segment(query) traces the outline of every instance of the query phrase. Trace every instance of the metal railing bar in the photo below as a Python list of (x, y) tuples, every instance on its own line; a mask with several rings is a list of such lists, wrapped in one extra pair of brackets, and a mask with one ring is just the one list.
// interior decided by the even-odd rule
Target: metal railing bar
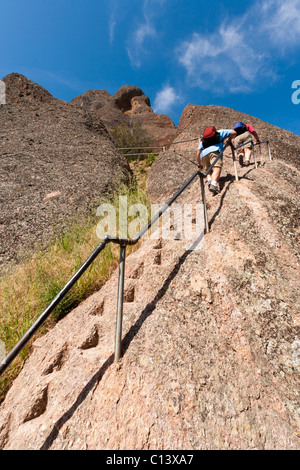
[(256, 146), (264, 143), (269, 143), (269, 140), (264, 140), (266, 141), (261, 141), (253, 144)]
[(252, 140), (249, 141), (244, 143), (236, 147), (234, 147), (235, 149), (236, 150), (250, 143), (254, 143), (253, 142)]
[[(261, 145), (262, 144), (267, 143), (268, 150), (269, 160), (272, 161), (272, 157), (270, 147), (269, 140), (262, 141), (255, 143), (251, 140), (249, 141), (244, 143), (236, 147), (234, 147), (234, 150), (236, 150), (250, 143), (251, 143), (253, 152), (253, 156), (255, 165), (255, 168), (257, 168), (257, 164), (255, 154), (254, 147), (258, 145), (261, 146)], [(261, 147), (260, 146), (260, 151), (261, 149)]]
[(121, 150), (128, 150), (133, 149), (131, 150), (138, 149), (152, 149), (157, 148), (162, 149), (167, 146), (172, 145), (176, 145), (182, 143), (198, 140), (199, 140), (200, 137), (195, 137), (197, 138), (190, 139), (174, 142), (170, 142), (166, 143), (161, 146), (154, 146), (138, 147), (134, 147), (120, 148), (117, 149)]
[[(149, 149), (159, 149), (164, 150), (167, 146), (176, 145), (182, 143), (184, 143), (199, 140), (200, 137), (196, 137), (196, 138), (184, 140), (176, 142), (169, 142), (162, 145), (164, 146), (158, 146), (140, 147), (132, 147), (122, 148), (118, 148), (118, 150), (137, 150), (142, 149), (140, 150)], [(139, 154), (126, 154), (129, 155), (133, 156), (140, 155), (146, 155), (143, 153)]]
[(2, 374), (14, 359), (29, 341), (42, 324), (43, 324), (55, 308), (65, 296), (98, 255), (104, 248), (108, 241), (104, 240), (96, 248), (83, 264), (73, 276), (42, 313), (27, 331), (6, 356), (0, 363), (0, 375)]
[(142, 149), (140, 150), (147, 149), (155, 149), (153, 148), (163, 149), (163, 146), (150, 146), (148, 147), (136, 147), (120, 148), (118, 146), (118, 150), (129, 150)]
[[(125, 156), (146, 156), (150, 154), (148, 153), (141, 153), (131, 154), (133, 153), (127, 154), (127, 153), (123, 155)], [(159, 155), (159, 153), (155, 152), (150, 152), (155, 155)]]
[(255, 146), (265, 143), (268, 143), (269, 145), (269, 141), (267, 140), (255, 143), (254, 144), (252, 140), (249, 141), (244, 143), (236, 147), (235, 146), (235, 150), (236, 150), (245, 145), (251, 143)]
[(207, 209), (206, 200), (204, 182), (204, 177), (202, 173), (199, 174), (200, 179), (200, 183), (201, 189), (202, 198), (204, 213), (205, 232), (205, 233), (209, 233), (209, 227)]
[(165, 147), (171, 145), (176, 145), (182, 143), (190, 142), (192, 141), (199, 140), (200, 137), (195, 137), (197, 138), (190, 139), (174, 142), (170, 142), (163, 145), (163, 147)]
[(106, 235), (103, 240), (103, 242), (109, 243), (110, 242), (117, 244), (121, 245), (119, 246), (126, 245), (134, 245), (136, 242), (132, 239), (125, 238), (113, 237), (109, 235)]

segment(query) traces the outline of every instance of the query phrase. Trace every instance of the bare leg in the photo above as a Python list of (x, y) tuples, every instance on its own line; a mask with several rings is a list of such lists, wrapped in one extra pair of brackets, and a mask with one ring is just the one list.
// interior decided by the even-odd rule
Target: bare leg
[(221, 172), (221, 168), (219, 167), (214, 167), (212, 171), (212, 181), (214, 181), (218, 182), (219, 180), (219, 179)]
[(250, 161), (251, 157), (251, 150), (250, 148), (246, 148), (245, 151), (245, 161)]

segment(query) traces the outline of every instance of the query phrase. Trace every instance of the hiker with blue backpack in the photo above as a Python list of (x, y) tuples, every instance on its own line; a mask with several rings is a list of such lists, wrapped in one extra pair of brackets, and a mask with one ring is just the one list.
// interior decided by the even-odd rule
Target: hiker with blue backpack
[(241, 166), (249, 166), (251, 158), (252, 150), (252, 146), (253, 140), (252, 135), (258, 144), (260, 141), (258, 135), (254, 128), (250, 125), (243, 122), (239, 122), (234, 125), (234, 130), (236, 131), (237, 135), (234, 142), (235, 148), (245, 143), (248, 143), (242, 149), (238, 149), (239, 153), (238, 158)]
[[(223, 150), (223, 142), (227, 137), (232, 143), (237, 135), (237, 131), (230, 129), (221, 129), (217, 130), (215, 126), (210, 126), (205, 129), (196, 154), (199, 169), (207, 171)], [(209, 189), (214, 195), (219, 193), (218, 183), (223, 165), (223, 154), (216, 163), (207, 178), (208, 186)]]

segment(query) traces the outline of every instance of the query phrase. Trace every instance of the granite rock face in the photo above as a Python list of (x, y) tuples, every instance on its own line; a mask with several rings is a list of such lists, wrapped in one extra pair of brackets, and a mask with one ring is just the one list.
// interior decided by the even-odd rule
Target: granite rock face
[(123, 85), (113, 96), (113, 98), (116, 106), (123, 112), (128, 112), (132, 110), (132, 99), (142, 98), (144, 102), (146, 108), (150, 108), (150, 100), (143, 92), (139, 87), (128, 85)]
[(90, 90), (76, 97), (71, 100), (71, 104), (80, 108), (87, 111), (92, 111), (105, 125), (107, 129), (114, 128), (118, 126), (123, 123), (127, 123), (128, 119), (126, 115), (120, 111), (120, 109), (116, 106), (114, 98), (105, 90)]
[(146, 131), (152, 146), (162, 146), (166, 143), (172, 142), (177, 134), (176, 128), (170, 117), (165, 115), (154, 113), (149, 99), (140, 88), (130, 85), (124, 85), (112, 96), (104, 90), (91, 90), (81, 95), (74, 98), (71, 103), (87, 110), (92, 109), (101, 119), (109, 130), (125, 123), (129, 124), (138, 124)]
[(24, 106), (32, 104), (43, 103), (52, 103), (60, 101), (55, 98), (43, 87), (24, 76), (20, 74), (16, 73), (12, 73), (2, 78), (6, 86), (6, 103), (13, 105)]

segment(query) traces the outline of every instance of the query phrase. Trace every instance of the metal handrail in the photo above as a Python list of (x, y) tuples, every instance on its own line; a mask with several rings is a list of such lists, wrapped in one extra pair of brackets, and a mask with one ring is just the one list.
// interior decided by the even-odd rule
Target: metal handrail
[[(164, 146), (159, 146), (139, 147), (132, 147), (122, 148), (118, 148), (118, 150), (133, 150), (138, 149), (136, 150), (155, 149), (160, 149), (164, 152), (166, 151), (166, 147), (168, 146), (175, 145), (182, 143), (189, 142), (197, 140), (198, 140), (202, 137), (196, 137), (196, 138), (184, 140), (176, 142), (169, 142), (162, 145)], [(148, 153), (134, 153), (130, 154), (125, 154), (125, 156), (141, 156), (148, 155)], [(160, 153), (158, 152), (150, 152), (158, 155)]]
[(195, 137), (197, 138), (190, 139), (174, 142), (174, 141), (166, 143), (161, 146), (155, 146), (137, 147), (133, 147), (121, 148), (117, 148), (120, 150), (125, 150), (144, 149), (163, 149), (167, 146), (171, 145), (175, 145), (178, 144), (193, 141), (198, 140), (202, 137)]
[(118, 146), (118, 150), (127, 150), (144, 149), (156, 149), (156, 148), (160, 149), (164, 148), (161, 146), (148, 146), (144, 147), (135, 147), (119, 148)]
[(164, 149), (166, 146), (173, 145), (177, 145), (177, 144), (189, 142), (201, 139), (201, 136), (194, 138), (180, 141), (165, 143), (163, 146)]
[(125, 256), (126, 245), (135, 245), (149, 229), (162, 215), (196, 177), (201, 172), (197, 170), (189, 179), (163, 207), (158, 212), (138, 234), (132, 239), (113, 237), (109, 235), (105, 236), (103, 240), (96, 248), (63, 288), (52, 301), (22, 337), (0, 363), (0, 376), (2, 374), (30, 340), (35, 333), (46, 320), (60, 302), (101, 252), (108, 243), (120, 244), (120, 255), (119, 276), (118, 297), (117, 316), (116, 335), (115, 360), (119, 360), (120, 356), (121, 332), (123, 304), (124, 280)]
[(201, 190), (204, 213), (205, 233), (209, 232), (204, 183), (204, 179), (210, 172), (217, 162), (223, 155), (225, 149), (229, 146), (231, 147), (236, 179), (238, 182), (238, 176), (235, 157), (235, 150), (241, 146), (235, 148), (228, 139), (222, 150), (209, 168), (204, 173), (198, 169), (157, 213), (139, 233), (133, 239), (114, 237), (107, 235), (98, 245), (92, 253), (37, 319), (33, 324), (0, 363), (0, 377), (33, 336), (38, 329), (46, 320), (64, 297), (92, 263), (105, 247), (109, 243), (120, 244), (119, 278), (118, 284), (117, 313), (115, 339), (115, 361), (119, 360), (121, 356), (122, 322), (125, 266), (126, 247), (130, 245), (135, 245), (182, 193), (194, 180), (198, 175), (200, 178)]
[[(126, 154), (128, 153), (124, 154), (125, 157), (130, 156), (147, 156), (150, 154), (148, 153), (132, 153), (128, 154), (130, 153)], [(159, 155), (159, 152), (150, 152), (150, 153), (155, 155)]]
[[(254, 147), (258, 145), (261, 146), (261, 143), (262, 144), (267, 143), (268, 150), (269, 160), (272, 161), (272, 157), (269, 142), (269, 140), (261, 141), (255, 143), (251, 140), (248, 141), (234, 148), (234, 150), (236, 150), (250, 143), (251, 145), (255, 167), (256, 168), (257, 168), (257, 164)], [(260, 148), (260, 154), (261, 152), (261, 147)]]

